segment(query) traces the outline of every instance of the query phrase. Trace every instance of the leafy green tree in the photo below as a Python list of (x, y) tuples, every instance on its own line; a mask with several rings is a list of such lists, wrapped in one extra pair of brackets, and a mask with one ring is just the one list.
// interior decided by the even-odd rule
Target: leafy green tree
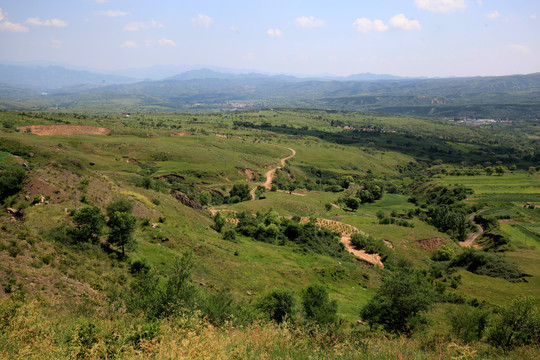
[(290, 292), (286, 290), (275, 290), (261, 299), (257, 305), (257, 308), (267, 315), (270, 319), (276, 321), (277, 323), (281, 323), (287, 318), (291, 318), (294, 314), (294, 309), (296, 301), (294, 295)]
[(410, 334), (417, 323), (424, 320), (420, 313), (429, 310), (435, 299), (435, 294), (434, 290), (426, 276), (422, 273), (413, 271), (406, 269), (402, 269), (389, 275), (383, 279), (382, 285), (375, 295), (361, 311), (361, 317), (371, 325), (381, 325), (386, 331), (393, 332), (398, 332)]
[(330, 300), (327, 290), (322, 285), (311, 285), (302, 294), (302, 304), (304, 313), (307, 319), (314, 321), (320, 324), (327, 324), (335, 322), (337, 319), (337, 304), (335, 300)]
[(22, 189), (24, 181), (26, 177), (26, 171), (18, 167), (13, 166), (9, 166), (4, 169), (0, 174), (0, 203), (4, 201), (8, 197), (17, 193)]
[(487, 166), (484, 170), (486, 174), (486, 175), (491, 176), (493, 174), (494, 170), (491, 166)]
[(221, 232), (226, 223), (226, 221), (221, 212), (217, 212), (214, 216), (213, 221), (214, 219), (214, 226), (213, 224), (214, 229), (218, 232)]
[(103, 228), (105, 224), (105, 217), (102, 213), (100, 208), (96, 206), (92, 207), (86, 207), (74, 213), (73, 220), (75, 224), (75, 228), (69, 230), (69, 234), (75, 242), (89, 242), (94, 244), (99, 242), (99, 238), (103, 233)]
[(135, 229), (136, 223), (136, 217), (128, 213), (122, 212), (117, 211), (110, 216), (107, 224), (109, 228), (109, 235), (107, 239), (108, 243), (122, 248), (122, 256), (125, 256), (125, 249), (126, 247), (130, 248), (134, 246), (135, 242), (133, 237), (133, 233)]
[(251, 199), (250, 191), (249, 187), (247, 183), (243, 183), (241, 184), (235, 184), (231, 190), (229, 194), (230, 198), (237, 196), (240, 198), (240, 201), (246, 201)]
[(530, 344), (540, 344), (540, 312), (536, 306), (534, 298), (530, 297), (517, 297), (506, 307), (501, 310), (498, 316), (488, 332), (488, 342), (494, 346), (506, 349), (510, 349), (516, 346)]
[(106, 207), (107, 215), (109, 217), (111, 217), (115, 212), (119, 212), (131, 214), (133, 211), (134, 205), (132, 201), (124, 197), (121, 197), (111, 203)]
[(497, 166), (495, 169), (495, 172), (500, 176), (501, 176), (505, 173), (505, 169), (501, 166)]
[(352, 210), (356, 210), (359, 208), (361, 201), (361, 200), (355, 197), (352, 196), (346, 199), (345, 200), (345, 205)]

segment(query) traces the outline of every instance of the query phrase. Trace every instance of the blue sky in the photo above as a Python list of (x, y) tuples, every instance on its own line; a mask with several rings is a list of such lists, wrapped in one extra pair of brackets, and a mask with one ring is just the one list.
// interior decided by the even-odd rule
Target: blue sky
[(259, 0), (246, 1), (226, 0), (153, 0), (13, 0), (0, 2), (0, 61), (33, 62), (40, 61), (57, 62), (96, 69), (107, 70), (146, 67), (157, 65), (208, 65), (276, 73), (345, 75), (367, 72), (411, 76), (456, 76), (497, 75), (540, 72), (540, 0), (334, 0)]

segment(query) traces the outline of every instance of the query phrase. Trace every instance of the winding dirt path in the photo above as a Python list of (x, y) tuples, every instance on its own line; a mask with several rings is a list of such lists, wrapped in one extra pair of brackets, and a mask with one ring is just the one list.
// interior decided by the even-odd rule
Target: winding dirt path
[[(474, 241), (481, 235), (482, 235), (484, 231), (481, 225), (474, 223), (477, 228), (477, 232), (470, 234), (468, 238), (461, 242), (459, 242), (460, 246), (469, 248), (472, 247), (479, 248), (479, 246), (477, 245), (473, 245)], [(474, 222), (474, 218), (476, 214), (477, 213), (474, 213), (469, 216), (469, 220), (473, 221)]]
[[(271, 169), (265, 173), (266, 179), (266, 181), (261, 185), (264, 186), (267, 190), (271, 189), (271, 185), (274, 177), (277, 170), (280, 169), (285, 166), (285, 162), (296, 155), (296, 151), (295, 150), (291, 148), (286, 148), (292, 152), (291, 155), (288, 156), (279, 160), (281, 165)], [(255, 199), (255, 193), (257, 186), (256, 186), (250, 192), (252, 199)]]
[[(346, 250), (355, 256), (359, 259), (377, 267), (384, 268), (384, 265), (379, 254), (370, 254), (363, 250), (357, 250), (351, 242), (351, 236), (356, 233), (360, 233), (364, 235), (368, 235), (354, 226), (333, 220), (317, 218), (315, 223), (317, 226), (327, 228), (332, 231), (340, 233), (341, 235), (340, 241), (345, 245)], [(302, 217), (299, 223), (306, 223), (310, 221), (310, 219), (306, 217)]]

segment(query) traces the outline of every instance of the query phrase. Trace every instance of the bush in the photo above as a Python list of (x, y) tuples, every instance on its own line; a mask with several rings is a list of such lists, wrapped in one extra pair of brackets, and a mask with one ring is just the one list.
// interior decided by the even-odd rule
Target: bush
[(535, 306), (535, 300), (531, 297), (517, 297), (509, 305), (501, 310), (493, 325), (489, 328), (487, 341), (492, 345), (508, 350), (516, 346), (531, 344), (540, 344), (540, 312)]
[(335, 300), (330, 300), (327, 290), (323, 287), (319, 285), (312, 285), (305, 290), (302, 294), (302, 301), (303, 309), (306, 319), (322, 324), (327, 324), (335, 322), (337, 319), (337, 304)]
[(442, 245), (438, 250), (436, 250), (432, 256), (432, 260), (437, 261), (448, 261), (452, 259), (455, 255), (455, 254), (454, 250), (453, 250), (446, 245)]
[(132, 201), (124, 197), (122, 197), (117, 199), (111, 203), (106, 207), (107, 215), (109, 218), (116, 212), (126, 213), (131, 214), (133, 211), (134, 205)]
[(488, 323), (488, 319), (490, 314), (489, 310), (477, 307), (468, 306), (468, 305), (466, 306), (457, 308), (453, 311), (447, 313), (452, 329), (452, 333), (463, 342), (468, 343), (481, 340)]
[(450, 263), (450, 267), (462, 267), (471, 272), (476, 274), (505, 279), (512, 282), (520, 281), (524, 275), (519, 269), (516, 264), (508, 260), (503, 256), (499, 254), (487, 253), (472, 249), (465, 249), (463, 253), (454, 258)]
[(290, 318), (294, 315), (294, 309), (296, 301), (293, 294), (286, 290), (275, 290), (261, 299), (256, 306), (259, 310), (266, 314), (270, 320), (276, 321), (278, 323), (282, 323), (285, 319)]
[(241, 183), (243, 184), (235, 184), (231, 190), (229, 194), (230, 198), (237, 197), (241, 200), (236, 202), (251, 200), (251, 196), (250, 192), (249, 185), (245, 183)]
[(386, 331), (393, 332), (399, 332), (409, 334), (416, 326), (424, 321), (421, 313), (428, 310), (431, 306), (435, 299), (435, 293), (427, 277), (423, 274), (419, 272), (414, 272), (406, 269), (402, 269), (384, 277), (382, 285), (373, 298), (362, 309), (360, 314), (363, 320), (367, 321), (371, 326), (376, 325), (382, 326)]
[(92, 207), (86, 207), (74, 213), (73, 220), (76, 226), (68, 232), (74, 242), (88, 242), (96, 244), (103, 233), (103, 227), (105, 224), (105, 216), (101, 213), (101, 209), (96, 206)]
[(8, 197), (13, 195), (17, 193), (22, 189), (24, 181), (26, 177), (26, 172), (22, 169), (18, 167), (11, 166), (5, 168), (0, 174), (0, 203), (4, 201)]

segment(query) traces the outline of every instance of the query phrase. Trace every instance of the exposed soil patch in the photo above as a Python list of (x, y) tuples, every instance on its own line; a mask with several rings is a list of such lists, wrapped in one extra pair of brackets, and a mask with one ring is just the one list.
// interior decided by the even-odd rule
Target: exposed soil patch
[(444, 243), (442, 238), (438, 237), (434, 237), (432, 238), (431, 238), (419, 240), (414, 241), (415, 244), (419, 246), (424, 250), (432, 251), (435, 250), (439, 249)]
[(112, 131), (107, 128), (90, 126), (84, 125), (32, 125), (30, 126), (25, 126), (17, 127), (18, 130), (22, 132), (30, 132), (36, 135), (65, 135), (88, 134), (105, 135), (110, 133)]
[(170, 133), (170, 136), (187, 136), (191, 135), (191, 134), (184, 132), (178, 132), (176, 133)]
[(521, 220), (522, 219), (500, 219), (497, 221), (501, 224), (504, 224), (517, 222)]

